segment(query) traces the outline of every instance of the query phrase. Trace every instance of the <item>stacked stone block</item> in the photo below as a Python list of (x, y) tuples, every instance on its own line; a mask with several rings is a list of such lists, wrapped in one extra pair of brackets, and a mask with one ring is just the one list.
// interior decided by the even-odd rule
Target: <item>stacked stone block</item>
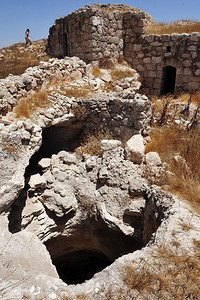
[[(135, 12), (130, 6), (118, 5), (101, 5), (95, 4), (89, 5), (63, 18), (56, 20), (55, 24), (50, 28), (50, 32), (48, 40), (47, 52), (52, 55), (57, 57), (72, 56), (77, 56), (88, 63), (89, 62), (99, 61), (102, 57), (118, 57), (122, 54), (126, 61), (132, 65), (139, 73), (142, 81), (142, 85), (145, 89), (146, 93), (158, 95), (165, 92), (163, 86), (166, 79), (164, 67), (174, 68), (175, 75), (173, 92), (186, 91), (191, 92), (200, 89), (200, 33), (187, 34), (155, 35), (145, 35), (145, 27), (153, 21), (152, 17), (145, 12), (139, 11)], [(169, 78), (172, 75), (168, 74)]]
[(55, 24), (50, 28), (47, 48), (47, 52), (52, 55), (57, 57), (72, 56), (77, 56), (87, 62), (98, 60), (103, 56), (112, 57), (123, 53), (123, 13), (117, 10), (111, 11), (102, 8), (97, 5), (92, 5), (76, 11), (65, 17), (56, 20)]

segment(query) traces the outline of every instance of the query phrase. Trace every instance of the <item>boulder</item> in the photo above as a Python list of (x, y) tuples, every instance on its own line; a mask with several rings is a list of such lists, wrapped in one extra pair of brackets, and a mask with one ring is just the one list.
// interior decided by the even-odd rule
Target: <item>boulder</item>
[(145, 156), (145, 161), (148, 166), (161, 166), (162, 162), (160, 158), (160, 157), (157, 152), (148, 152)]
[(29, 185), (32, 189), (39, 188), (39, 187), (41, 188), (45, 188), (46, 186), (46, 181), (44, 177), (39, 174), (35, 174), (31, 176), (28, 183)]
[(142, 163), (144, 156), (145, 147), (144, 144), (144, 140), (141, 134), (138, 134), (133, 136), (126, 142), (125, 147), (125, 155), (126, 159), (132, 161), (133, 163), (140, 164)]

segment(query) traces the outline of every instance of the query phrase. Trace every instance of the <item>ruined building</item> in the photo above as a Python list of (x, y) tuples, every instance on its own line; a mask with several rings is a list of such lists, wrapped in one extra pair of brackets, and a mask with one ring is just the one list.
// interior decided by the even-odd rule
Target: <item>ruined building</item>
[(119, 54), (140, 73), (143, 86), (147, 93), (160, 95), (179, 91), (192, 91), (200, 89), (200, 33), (185, 34), (145, 35), (145, 28), (149, 23), (153, 21), (152, 17), (146, 13), (132, 7), (124, 5), (102, 5), (95, 4), (88, 5), (66, 16), (56, 20), (54, 25), (50, 28), (47, 47), (47, 52), (55, 57), (76, 56), (87, 62), (97, 61), (103, 57), (119, 57)]

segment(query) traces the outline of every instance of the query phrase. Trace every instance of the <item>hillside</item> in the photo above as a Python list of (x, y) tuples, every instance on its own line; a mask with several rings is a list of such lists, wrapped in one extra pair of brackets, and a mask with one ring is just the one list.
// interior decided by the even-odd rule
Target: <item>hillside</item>
[(19, 75), (23, 73), (28, 67), (30, 67), (38, 65), (41, 60), (47, 60), (50, 58), (45, 52), (45, 47), (46, 41), (44, 38), (43, 40), (35, 41), (32, 42), (32, 45), (26, 46), (25, 47), (25, 43), (21, 43), (15, 44), (9, 47), (5, 47), (1, 49), (0, 50), (0, 79), (3, 78), (7, 77), (10, 73), (14, 75)]
[(88, 64), (77, 57), (49, 58), (44, 51), (46, 40), (36, 41), (26, 48), (23, 44), (17, 44), (0, 50), (0, 223), (2, 232), (0, 238), (0, 295), (1, 299), (66, 300), (78, 300), (187, 299), (199, 299), (200, 243), (200, 164), (199, 160), (200, 152), (200, 91), (159, 96), (146, 94), (139, 73), (120, 57), (116, 58), (103, 57), (97, 61)]

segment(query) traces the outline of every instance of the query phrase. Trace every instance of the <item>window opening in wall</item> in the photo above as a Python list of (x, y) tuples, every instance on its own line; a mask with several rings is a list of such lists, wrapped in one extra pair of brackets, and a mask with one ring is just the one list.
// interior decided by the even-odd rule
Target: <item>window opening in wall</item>
[(166, 51), (167, 53), (171, 53), (171, 46), (166, 46)]
[(176, 77), (176, 68), (171, 66), (167, 66), (163, 68), (162, 78), (161, 91), (160, 95), (172, 94), (174, 93)]
[(69, 56), (68, 45), (68, 34), (66, 33), (64, 33), (64, 56)]

